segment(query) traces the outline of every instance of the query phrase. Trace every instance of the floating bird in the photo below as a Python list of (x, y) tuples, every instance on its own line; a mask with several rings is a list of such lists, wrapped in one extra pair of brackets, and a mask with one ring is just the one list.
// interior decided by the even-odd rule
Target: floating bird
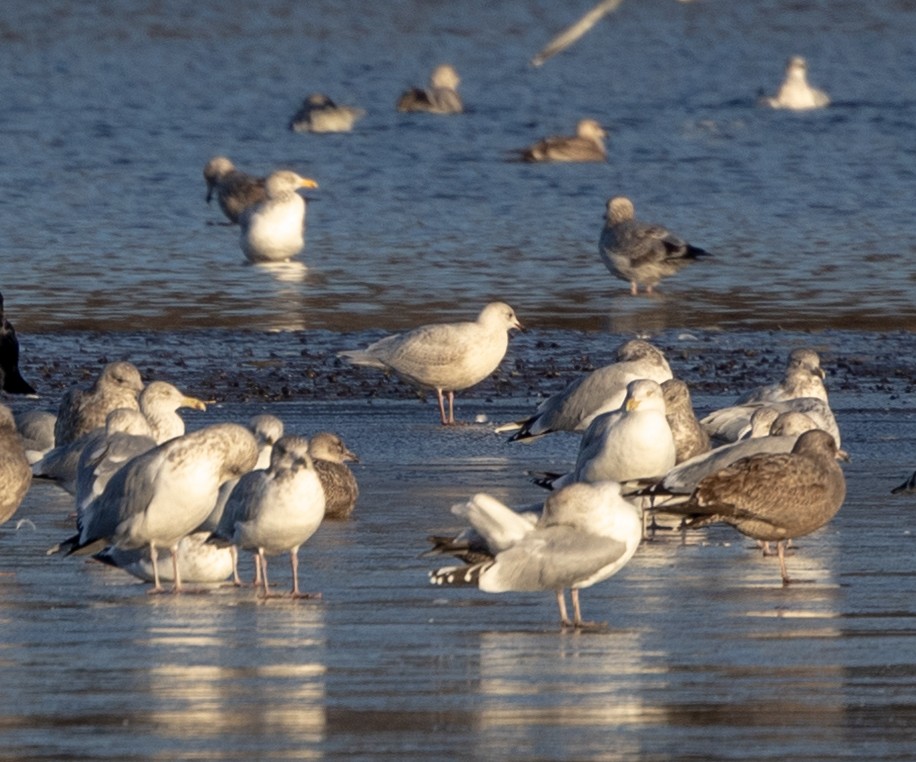
[(424, 112), (438, 114), (454, 114), (463, 112), (463, 103), (457, 91), (460, 79), (456, 71), (451, 65), (443, 64), (436, 67), (431, 75), (429, 85), (426, 89), (418, 88), (410, 88), (401, 95), (397, 103), (397, 111), (402, 112)]
[(807, 62), (802, 56), (791, 56), (787, 62), (785, 79), (775, 97), (766, 97), (762, 99), (763, 104), (776, 109), (808, 110), (826, 107), (830, 103), (830, 99), (826, 93), (811, 86), (807, 80)]
[(672, 377), (671, 369), (662, 352), (647, 342), (637, 339), (624, 342), (616, 351), (617, 362), (598, 369), (573, 381), (562, 391), (549, 397), (540, 404), (535, 415), (525, 420), (502, 425), (497, 428), (497, 432), (519, 429), (508, 441), (519, 441), (532, 439), (557, 431), (584, 431), (599, 414), (619, 409), (625, 399), (628, 382), (642, 378), (648, 378), (662, 383)]
[(210, 541), (217, 544), (227, 544), (256, 553), (264, 597), (268, 597), (267, 557), (289, 551), (292, 571), (292, 597), (311, 597), (299, 593), (298, 576), (298, 553), (300, 546), (314, 534), (323, 519), (325, 508), (325, 500), (321, 482), (308, 453), (309, 443), (304, 437), (285, 435), (273, 445), (269, 469), (252, 471), (241, 477), (229, 497), (219, 524)]
[(0, 525), (12, 517), (21, 504), (31, 484), (32, 472), (27, 459), (21, 438), (16, 429), (15, 419), (10, 409), (0, 404)]
[(249, 175), (236, 169), (233, 163), (225, 156), (215, 156), (207, 163), (203, 172), (207, 188), (206, 200), (209, 204), (215, 193), (221, 210), (231, 223), (238, 224), (243, 213), (246, 209), (266, 199), (265, 179)]
[(3, 297), (0, 293), (0, 389), (9, 394), (35, 395), (36, 391), (21, 375), (19, 368), (20, 347), (14, 326), (5, 318)]
[(520, 159), (527, 162), (606, 162), (607, 156), (604, 140), (608, 134), (595, 119), (582, 119), (577, 124), (576, 136), (550, 136), (518, 152)]
[(665, 403), (666, 415), (674, 440), (676, 452), (676, 463), (681, 463), (695, 456), (709, 451), (711, 446), (709, 436), (700, 424), (693, 409), (689, 389), (683, 380), (672, 378), (664, 381), (661, 385)]
[[(182, 581), (189, 583), (216, 583), (226, 581), (233, 573), (233, 557), (230, 547), (221, 548), (207, 542), (211, 533), (207, 531), (198, 531), (184, 537), (179, 541), (177, 548), (178, 567), (181, 572)], [(155, 572), (148, 551), (139, 549), (123, 550), (113, 547), (108, 547), (93, 556), (96, 560), (120, 569), (145, 582), (154, 582), (157, 574), (161, 582), (174, 582), (172, 570), (168, 564), (161, 566), (167, 552), (158, 550), (157, 565)]]
[(345, 519), (350, 516), (355, 506), (359, 493), (358, 483), (351, 469), (345, 464), (350, 461), (359, 463), (359, 458), (349, 450), (339, 436), (330, 432), (320, 432), (309, 437), (309, 451), (323, 488), (325, 496), (325, 519)]
[[(430, 573), (431, 583), (439, 585), (475, 585), (484, 592), (555, 591), (562, 627), (584, 628), (591, 625), (582, 620), (578, 591), (609, 578), (626, 564), (638, 547), (642, 534), (642, 520), (638, 509), (620, 496), (620, 486), (612, 481), (592, 484), (574, 484), (554, 493), (545, 501), (542, 513), (536, 524), (486, 494), (475, 495), (469, 502), (453, 506), (452, 512), (466, 519), (485, 540), (492, 557), (467, 566), (442, 568)], [(573, 620), (568, 618), (565, 597), (567, 587), (571, 590)]]
[(355, 122), (367, 114), (364, 109), (348, 106), (339, 106), (327, 95), (320, 93), (314, 93), (305, 99), (301, 107), (292, 118), (289, 124), (289, 129), (295, 132), (332, 133), (351, 131)]
[(599, 253), (608, 270), (619, 279), (630, 282), (632, 295), (637, 296), (639, 285), (645, 286), (647, 295), (653, 293), (653, 289), (661, 279), (673, 275), (686, 265), (702, 257), (711, 256), (707, 251), (689, 244), (663, 227), (636, 221), (633, 203), (626, 197), (614, 197), (607, 202), (606, 223), (599, 240)]
[(212, 425), (171, 440), (131, 460), (113, 475), (101, 495), (77, 515), (79, 533), (49, 551), (84, 554), (97, 552), (109, 545), (121, 550), (149, 548), (155, 593), (162, 590), (158, 573), (158, 548), (169, 548), (172, 558), (174, 592), (180, 592), (182, 588), (178, 557), (178, 545), (182, 538), (194, 532), (212, 509), (221, 483), (250, 470), (257, 461), (257, 446), (253, 435), (245, 428), (236, 424), (225, 423)]
[(138, 396), (143, 387), (139, 371), (134, 365), (128, 362), (120, 361), (106, 364), (89, 390), (84, 390), (74, 387), (65, 394), (59, 406), (55, 428), (55, 444), (58, 446), (72, 442), (93, 430), (104, 426), (108, 413), (117, 408), (139, 409)]
[(666, 511), (688, 516), (688, 526), (703, 526), (716, 522), (728, 523), (744, 535), (763, 542), (776, 541), (783, 585), (788, 585), (791, 581), (786, 568), (785, 549), (787, 541), (810, 533), (825, 525), (840, 509), (846, 494), (845, 478), (836, 458), (841, 456), (832, 436), (820, 429), (802, 433), (790, 453), (766, 453), (743, 458), (701, 480), (685, 503), (666, 506)]
[(242, 251), (248, 260), (255, 263), (286, 261), (301, 251), (305, 246), (306, 202), (296, 191), (301, 188), (318, 188), (317, 182), (287, 170), (279, 170), (271, 174), (266, 181), (266, 199), (247, 208), (240, 218), (241, 232), (240, 240)]
[(140, 394), (139, 399), (140, 411), (145, 415), (158, 445), (185, 433), (185, 423), (177, 413), (178, 408), (189, 408), (206, 412), (206, 403), (199, 399), (185, 395), (172, 384), (162, 381), (151, 381)]
[[(354, 364), (394, 372), (420, 387), (436, 389), (441, 421), (444, 426), (454, 424), (454, 392), (466, 389), (482, 381), (495, 371), (507, 351), (509, 330), (522, 328), (512, 308), (503, 302), (492, 302), (483, 308), (476, 321), (426, 325), (402, 334), (397, 334), (383, 338), (365, 349), (340, 352), (338, 356)], [(448, 393), (449, 411), (445, 413), (444, 392)]]

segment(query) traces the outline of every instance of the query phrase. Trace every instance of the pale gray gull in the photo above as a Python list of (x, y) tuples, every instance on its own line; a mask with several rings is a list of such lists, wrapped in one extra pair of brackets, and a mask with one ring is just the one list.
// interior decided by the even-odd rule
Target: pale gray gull
[[(430, 573), (431, 583), (439, 585), (474, 585), (484, 592), (554, 591), (556, 597), (562, 626), (580, 628), (590, 626), (582, 620), (578, 591), (607, 579), (621, 569), (635, 552), (642, 538), (642, 521), (639, 509), (621, 497), (619, 485), (611, 481), (592, 484), (574, 484), (552, 494), (544, 503), (542, 514), (535, 524), (488, 495), (478, 493), (469, 502), (453, 506), (452, 512), (466, 519), (486, 541), (492, 557), (471, 565), (441, 568)], [(573, 619), (569, 620), (565, 599), (565, 589), (571, 589)]]
[(185, 423), (177, 413), (178, 408), (188, 408), (206, 412), (206, 403), (200, 399), (186, 395), (170, 383), (162, 381), (151, 381), (139, 396), (140, 410), (146, 417), (157, 443), (160, 444), (185, 433)]
[[(188, 583), (217, 583), (226, 581), (233, 574), (233, 555), (229, 547), (218, 547), (207, 542), (211, 531), (199, 531), (182, 538), (177, 545), (178, 568), (180, 568), (182, 581)], [(173, 573), (170, 565), (161, 566), (161, 562), (165, 559), (165, 551), (160, 550), (157, 560), (157, 568), (155, 572), (148, 552), (140, 549), (124, 550), (112, 547), (108, 547), (93, 556), (96, 560), (120, 569), (145, 582), (155, 582), (156, 572), (161, 582), (173, 582)]]
[(12, 411), (4, 405), (0, 405), (0, 525), (10, 519), (18, 509), (28, 491), (32, 478), (32, 472), (27, 459), (21, 437), (17, 431)]
[(780, 402), (801, 397), (813, 397), (828, 401), (828, 397), (824, 382), (826, 375), (817, 352), (808, 348), (799, 348), (792, 351), (789, 355), (784, 376), (779, 382), (758, 387), (741, 396), (735, 404)]
[(123, 361), (119, 361), (106, 364), (88, 391), (73, 386), (64, 396), (59, 405), (55, 427), (55, 445), (60, 446), (72, 442), (93, 430), (104, 426), (108, 413), (117, 408), (139, 409), (138, 397), (143, 385), (139, 371), (133, 364)]
[(203, 172), (207, 187), (206, 202), (210, 202), (214, 194), (223, 213), (232, 224), (239, 224), (242, 213), (248, 208), (266, 199), (265, 179), (249, 175), (237, 169), (226, 156), (214, 156), (205, 166)]
[[(420, 387), (436, 389), (441, 422), (444, 426), (454, 424), (454, 393), (471, 387), (483, 380), (496, 370), (508, 349), (508, 330), (522, 328), (511, 306), (501, 302), (492, 302), (482, 309), (476, 321), (470, 322), (433, 324), (383, 338), (365, 349), (340, 352), (338, 356), (354, 364), (393, 372)], [(449, 413), (445, 411), (444, 397), (447, 392)]]
[(340, 436), (331, 432), (319, 432), (309, 437), (309, 450), (325, 494), (325, 519), (346, 519), (352, 514), (359, 494), (358, 482), (346, 462), (359, 462), (357, 455), (347, 448)]
[(266, 199), (247, 208), (240, 218), (240, 244), (245, 257), (252, 262), (280, 262), (288, 260), (300, 252), (305, 247), (306, 200), (296, 191), (301, 188), (318, 188), (317, 182), (288, 170), (277, 170), (266, 179)]
[(410, 88), (401, 95), (397, 103), (397, 110), (401, 112), (424, 112), (436, 114), (455, 114), (463, 112), (463, 105), (462, 100), (457, 91), (460, 79), (454, 67), (448, 64), (441, 64), (434, 69), (430, 77), (428, 88)]
[(661, 279), (673, 275), (687, 265), (703, 257), (712, 256), (705, 250), (690, 244), (661, 226), (636, 221), (634, 205), (628, 198), (617, 196), (607, 202), (606, 221), (599, 240), (599, 253), (604, 264), (614, 276), (630, 283), (631, 294), (637, 295), (639, 286), (644, 286), (647, 294), (651, 294)]
[(796, 55), (789, 58), (787, 62), (785, 79), (775, 97), (766, 97), (761, 101), (766, 105), (775, 109), (808, 110), (826, 107), (830, 102), (829, 96), (823, 91), (813, 87), (807, 82), (807, 64), (805, 58)]
[(355, 122), (365, 116), (365, 110), (357, 107), (337, 105), (330, 97), (322, 93), (313, 93), (305, 99), (302, 105), (290, 121), (289, 129), (295, 132), (334, 133), (351, 131)]
[(608, 158), (604, 140), (608, 136), (603, 127), (594, 119), (582, 119), (577, 124), (576, 134), (571, 136), (563, 135), (549, 136), (517, 152), (522, 160), (528, 162), (603, 162)]

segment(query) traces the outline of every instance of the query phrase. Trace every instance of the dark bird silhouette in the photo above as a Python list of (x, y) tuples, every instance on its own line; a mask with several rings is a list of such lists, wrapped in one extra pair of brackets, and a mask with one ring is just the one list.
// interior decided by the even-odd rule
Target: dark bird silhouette
[(3, 297), (0, 293), (0, 378), (2, 378), (2, 390), (10, 394), (17, 394), (32, 395), (36, 394), (36, 390), (22, 378), (18, 365), (19, 361), (19, 344), (14, 327), (5, 317), (3, 306)]

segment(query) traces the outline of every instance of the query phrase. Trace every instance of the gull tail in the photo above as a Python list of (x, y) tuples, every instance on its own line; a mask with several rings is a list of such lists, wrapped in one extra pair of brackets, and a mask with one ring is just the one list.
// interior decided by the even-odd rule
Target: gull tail
[(430, 583), (434, 585), (443, 586), (477, 586), (481, 575), (493, 565), (494, 561), (490, 560), (484, 562), (468, 566), (445, 567), (429, 572)]
[(916, 472), (914, 472), (908, 480), (891, 490), (891, 494), (906, 494), (916, 492)]

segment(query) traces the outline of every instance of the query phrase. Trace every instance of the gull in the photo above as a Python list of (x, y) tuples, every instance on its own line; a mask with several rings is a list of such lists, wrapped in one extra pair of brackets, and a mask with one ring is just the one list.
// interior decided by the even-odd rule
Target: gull
[(640, 284), (646, 287), (646, 294), (652, 294), (654, 288), (662, 278), (673, 275), (686, 265), (702, 257), (711, 256), (709, 252), (689, 244), (663, 227), (636, 221), (633, 203), (627, 198), (618, 195), (607, 202), (606, 222), (599, 240), (599, 253), (608, 270), (619, 279), (630, 282), (632, 296), (637, 295)]
[(671, 370), (662, 352), (647, 342), (637, 338), (625, 342), (616, 349), (617, 362), (600, 368), (573, 381), (566, 388), (543, 401), (538, 407), (536, 414), (526, 420), (502, 425), (497, 428), (497, 432), (519, 429), (508, 441), (532, 439), (557, 431), (584, 431), (595, 417), (603, 413), (619, 409), (624, 400), (628, 383), (639, 378), (648, 378), (661, 383), (673, 377)]
[(210, 542), (223, 545), (229, 544), (256, 553), (256, 563), (259, 569), (264, 598), (268, 597), (267, 557), (289, 551), (292, 571), (292, 597), (311, 597), (299, 593), (298, 576), (298, 553), (300, 546), (312, 536), (322, 521), (325, 510), (325, 499), (320, 480), (308, 453), (309, 445), (307, 438), (286, 434), (273, 447), (268, 470), (255, 470), (242, 476), (230, 495), (217, 528), (211, 537)]
[(108, 412), (121, 407), (139, 409), (138, 396), (143, 387), (139, 371), (132, 363), (119, 361), (106, 364), (89, 390), (84, 390), (74, 387), (65, 394), (59, 406), (55, 428), (55, 444), (59, 446), (73, 441), (95, 429), (104, 426)]
[(364, 109), (348, 106), (339, 106), (327, 95), (320, 93), (313, 93), (305, 99), (301, 107), (292, 118), (289, 124), (289, 129), (295, 132), (333, 133), (351, 131), (355, 122), (367, 114)]
[(692, 404), (689, 389), (686, 383), (680, 379), (672, 378), (664, 381), (661, 385), (665, 403), (666, 415), (675, 443), (676, 455), (676, 462), (681, 463), (695, 456), (710, 451), (710, 438), (697, 419)]
[[(430, 573), (431, 583), (439, 585), (475, 585), (482, 591), (491, 593), (535, 591), (554, 591), (563, 627), (585, 628), (592, 625), (582, 620), (578, 591), (609, 578), (623, 567), (636, 551), (642, 536), (642, 520), (638, 509), (620, 496), (620, 485), (612, 481), (590, 484), (573, 484), (552, 494), (544, 503), (542, 514), (535, 524), (490, 496), (480, 492), (466, 503), (453, 506), (452, 512), (466, 519), (485, 540), (491, 557), (467, 566), (441, 568)], [(566, 588), (571, 590), (573, 618), (569, 620), (565, 599)]]
[(790, 453), (764, 453), (741, 459), (701, 480), (685, 503), (665, 507), (667, 511), (688, 516), (688, 526), (703, 526), (716, 522), (728, 523), (744, 535), (763, 542), (776, 541), (783, 586), (792, 582), (786, 569), (785, 546), (789, 540), (811, 533), (828, 523), (841, 507), (846, 495), (845, 477), (836, 459), (841, 456), (834, 438), (824, 431), (817, 429), (801, 434)]
[(756, 388), (739, 398), (735, 404), (780, 402), (801, 397), (813, 397), (828, 401), (828, 396), (823, 381), (826, 375), (821, 365), (820, 358), (817, 352), (808, 348), (797, 348), (789, 354), (784, 377), (780, 382)]
[[(207, 531), (198, 531), (183, 537), (179, 542), (177, 548), (178, 567), (183, 581), (193, 583), (214, 583), (226, 581), (233, 572), (233, 556), (230, 548), (220, 548), (207, 542), (211, 533)], [(108, 547), (93, 556), (94, 559), (120, 569), (145, 582), (154, 582), (156, 573), (148, 553), (144, 550), (123, 550), (113, 547)], [(164, 558), (164, 553), (160, 551), (157, 560), (157, 570), (160, 581), (173, 582), (170, 566), (159, 567)]]
[(775, 97), (767, 97), (762, 99), (763, 104), (775, 109), (808, 110), (826, 107), (830, 103), (830, 99), (826, 93), (811, 86), (807, 80), (807, 64), (805, 58), (796, 55), (789, 58), (787, 62), (785, 79)]
[(608, 158), (604, 141), (608, 134), (595, 119), (582, 119), (577, 124), (576, 134), (572, 136), (550, 136), (518, 152), (521, 160), (529, 162), (604, 162)]
[(296, 191), (301, 188), (318, 188), (317, 182), (288, 170), (278, 170), (269, 175), (265, 183), (266, 199), (246, 208), (239, 220), (241, 228), (240, 243), (245, 257), (252, 262), (279, 262), (288, 260), (302, 250), (305, 244), (306, 202)]
[(158, 570), (158, 549), (163, 547), (171, 550), (174, 592), (182, 591), (182, 581), (178, 564), (178, 545), (182, 538), (194, 532), (212, 509), (220, 484), (250, 470), (257, 461), (257, 446), (253, 435), (244, 427), (230, 423), (212, 425), (171, 440), (133, 459), (113, 475), (101, 494), (78, 514), (78, 533), (48, 551), (83, 554), (94, 553), (109, 545), (121, 550), (148, 548), (153, 572), (154, 592), (162, 592)]
[(351, 469), (345, 464), (349, 461), (359, 462), (359, 458), (349, 450), (339, 436), (330, 432), (320, 432), (309, 437), (309, 452), (322, 485), (325, 497), (325, 519), (344, 519), (350, 516), (355, 506), (359, 493), (358, 483)]
[(178, 408), (189, 408), (206, 412), (206, 403), (199, 399), (185, 395), (172, 384), (162, 381), (151, 381), (140, 394), (139, 399), (140, 410), (148, 421), (157, 445), (185, 433), (185, 425), (183, 420), (177, 413)]
[(34, 463), (54, 447), (54, 431), (57, 415), (49, 410), (33, 409), (35, 410), (20, 411), (15, 414), (16, 427), (21, 437), (30, 463)]
[(891, 494), (910, 494), (916, 491), (916, 471), (906, 481), (891, 490)]
[(4, 523), (12, 517), (21, 504), (31, 484), (32, 474), (20, 435), (17, 431), (12, 411), (4, 405), (0, 405), (0, 524)]
[(37, 395), (36, 391), (22, 376), (19, 369), (19, 359), (20, 351), (19, 342), (14, 327), (5, 317), (3, 297), (0, 293), (0, 388), (8, 394)]
[(463, 112), (463, 103), (457, 91), (460, 79), (454, 67), (448, 64), (441, 64), (434, 69), (430, 77), (429, 85), (426, 89), (418, 88), (410, 88), (401, 95), (397, 103), (397, 111), (402, 112), (424, 112), (438, 114), (454, 114)]
[(531, 64), (536, 67), (541, 65), (549, 59), (573, 44), (596, 24), (606, 15), (614, 11), (621, 4), (623, 0), (602, 0), (576, 22), (551, 39), (541, 51), (532, 58)]
[[(475, 385), (495, 371), (507, 351), (509, 330), (522, 328), (512, 308), (503, 302), (492, 302), (482, 309), (476, 321), (425, 325), (407, 332), (386, 337), (361, 350), (339, 351), (338, 356), (354, 364), (393, 372), (420, 387), (436, 389), (441, 421), (442, 425), (454, 425), (454, 393)], [(444, 396), (447, 391), (449, 413), (445, 412)]]
[(238, 224), (242, 214), (247, 208), (261, 202), (266, 198), (265, 179), (252, 176), (238, 170), (228, 158), (223, 156), (214, 156), (205, 166), (203, 172), (207, 188), (206, 200), (209, 204), (215, 193), (220, 208), (231, 223)]

